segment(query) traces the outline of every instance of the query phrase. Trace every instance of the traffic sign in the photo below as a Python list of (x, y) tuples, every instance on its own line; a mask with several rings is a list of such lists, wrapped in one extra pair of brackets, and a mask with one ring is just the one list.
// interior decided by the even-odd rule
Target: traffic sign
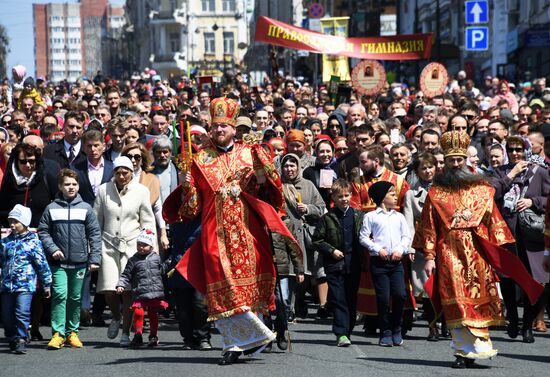
[(322, 4), (320, 3), (312, 3), (309, 8), (308, 11), (310, 17), (315, 19), (322, 18), (324, 15), (324, 9)]
[(465, 1), (465, 18), (466, 24), (473, 24), (488, 23), (489, 19), (489, 15), (488, 0), (478, 0), (476, 1)]
[(481, 51), (488, 50), (489, 40), (489, 27), (467, 27), (465, 30), (466, 51)]

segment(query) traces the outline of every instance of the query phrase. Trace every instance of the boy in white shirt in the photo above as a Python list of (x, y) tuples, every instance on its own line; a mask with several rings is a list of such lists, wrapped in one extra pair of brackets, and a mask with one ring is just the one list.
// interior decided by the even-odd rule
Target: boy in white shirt
[[(365, 214), (359, 237), (360, 244), (368, 249), (370, 256), (370, 266), (373, 283), (375, 287), (380, 331), (379, 345), (384, 347), (399, 346), (403, 343), (401, 332), (401, 326), (406, 295), (404, 283), (404, 269), (401, 261), (404, 255), (408, 253), (411, 241), (411, 235), (404, 216), (395, 210), (398, 200), (394, 185), (386, 181), (378, 181), (371, 186), (368, 191), (369, 196), (377, 206), (376, 210)], [(390, 316), (390, 297), (392, 301)]]

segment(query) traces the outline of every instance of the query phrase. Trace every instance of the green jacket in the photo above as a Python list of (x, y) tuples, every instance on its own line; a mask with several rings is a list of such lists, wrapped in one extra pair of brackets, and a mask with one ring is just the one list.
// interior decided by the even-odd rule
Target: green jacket
[(343, 239), (342, 224), (336, 213), (334, 207), (319, 220), (312, 238), (312, 248), (316, 248), (323, 257), (325, 272), (333, 272), (343, 270), (348, 272), (356, 267), (363, 268), (364, 260), (364, 249), (359, 243), (359, 233), (362, 225), (364, 214), (362, 211), (350, 208), (354, 213), (354, 227), (352, 247), (352, 254), (341, 260), (337, 260), (333, 258), (332, 253), (337, 249), (345, 253)]

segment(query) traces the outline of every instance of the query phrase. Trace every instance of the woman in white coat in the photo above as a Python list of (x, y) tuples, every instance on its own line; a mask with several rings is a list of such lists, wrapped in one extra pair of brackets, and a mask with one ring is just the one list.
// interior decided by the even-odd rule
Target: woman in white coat
[[(137, 243), (136, 239), (142, 228), (155, 229), (155, 219), (149, 199), (149, 189), (132, 179), (133, 165), (128, 157), (121, 156), (114, 160), (114, 176), (112, 180), (100, 186), (94, 205), (94, 209), (97, 215), (102, 233), (102, 263), (99, 273), (97, 291), (104, 294), (107, 303), (112, 312), (112, 320), (108, 330), (108, 337), (112, 339), (117, 338), (121, 322), (120, 307), (120, 299), (116, 292), (116, 285), (125, 267), (128, 260), (136, 251)], [(122, 295), (123, 310), (122, 315), (123, 332), (120, 341), (121, 346), (128, 346), (130, 342), (129, 333), (131, 322), (131, 290), (126, 290)]]

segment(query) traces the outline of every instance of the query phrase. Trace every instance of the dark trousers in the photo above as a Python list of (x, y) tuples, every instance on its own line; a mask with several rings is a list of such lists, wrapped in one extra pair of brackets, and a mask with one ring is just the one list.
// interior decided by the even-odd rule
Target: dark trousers
[(204, 297), (196, 290), (192, 288), (186, 288), (182, 289), (174, 289), (173, 294), (176, 306), (176, 310), (180, 333), (184, 340), (198, 344), (202, 340), (210, 340), (210, 331), (211, 325), (207, 322), (208, 312), (207, 307), (204, 301)]
[(331, 303), (333, 314), (333, 320), (332, 331), (337, 336), (344, 335), (350, 337), (356, 322), (357, 293), (359, 285), (360, 275), (359, 271), (347, 274), (343, 271), (337, 271), (335, 272), (327, 272), (326, 277), (329, 287), (329, 301)]
[[(379, 325), (381, 336), (390, 331), (394, 333), (400, 332), (405, 301), (404, 270), (401, 262), (392, 262), (384, 261), (378, 257), (371, 257), (371, 270), (374, 287), (375, 287), (378, 312)], [(390, 312), (390, 299), (392, 299), (391, 306), (391, 315)]]

